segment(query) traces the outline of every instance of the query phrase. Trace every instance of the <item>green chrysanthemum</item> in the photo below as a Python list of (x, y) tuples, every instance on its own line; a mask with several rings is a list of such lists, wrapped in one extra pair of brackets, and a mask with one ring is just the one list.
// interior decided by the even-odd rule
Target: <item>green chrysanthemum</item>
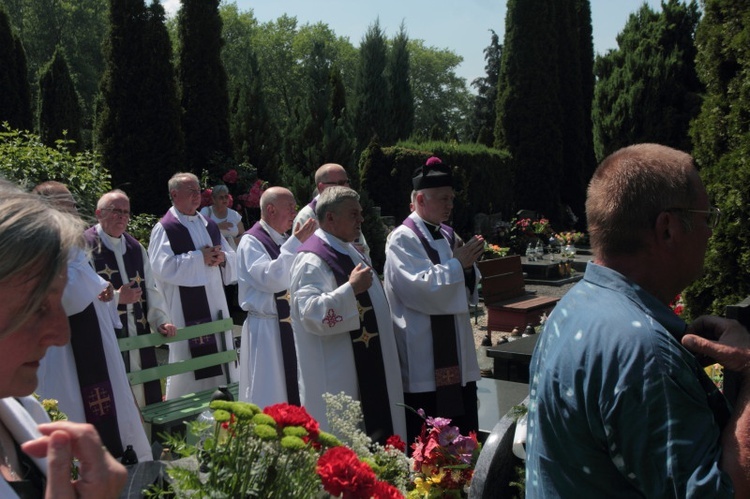
[(289, 451), (293, 451), (300, 450), (306, 447), (306, 443), (300, 438), (296, 436), (290, 436), (288, 435), (281, 438), (281, 444), (282, 448)]
[(308, 432), (303, 427), (297, 426), (290, 426), (283, 428), (282, 432), (286, 436), (290, 436), (303, 437), (308, 435)]
[(278, 438), (277, 432), (275, 428), (269, 425), (265, 424), (256, 424), (253, 429), (253, 433), (258, 437), (264, 440), (274, 440)]
[(342, 443), (337, 437), (332, 434), (327, 432), (321, 431), (318, 438), (319, 443), (325, 447), (337, 447), (342, 445)]
[(250, 420), (257, 414), (261, 412), (259, 408), (254, 404), (243, 402), (237, 402), (234, 408), (234, 413), (239, 420), (245, 421)]
[(222, 409), (230, 412), (234, 412), (233, 411), (234, 402), (223, 400), (215, 400), (210, 402), (209, 408), (213, 410)]
[(227, 422), (231, 420), (231, 418), (232, 414), (228, 411), (223, 409), (216, 409), (213, 414), (215, 422)]
[(276, 427), (276, 421), (269, 415), (262, 413), (252, 416), (251, 422), (255, 424), (261, 424)]

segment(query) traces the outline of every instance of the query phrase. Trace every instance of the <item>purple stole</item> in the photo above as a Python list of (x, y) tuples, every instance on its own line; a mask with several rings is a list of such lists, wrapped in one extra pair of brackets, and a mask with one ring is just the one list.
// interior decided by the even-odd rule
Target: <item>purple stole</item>
[[(288, 290), (284, 290), (274, 294), (279, 328), (288, 404), (300, 405), (300, 399), (297, 375), (298, 371), (296, 351), (290, 317), (290, 304), (287, 296)], [(263, 245), (271, 259), (276, 260), (280, 254), (280, 246), (275, 243), (273, 239), (260, 223), (256, 222), (246, 233), (254, 237)]]
[[(142, 252), (139, 242), (126, 232), (122, 236), (122, 242), (126, 248), (123, 259), (126, 271), (142, 290), (142, 297), (140, 301), (132, 304), (136, 331), (137, 335), (152, 334), (146, 317), (147, 311), (147, 293)], [(93, 251), (94, 267), (98, 274), (113, 285), (116, 290), (124, 285), (115, 254), (108, 248), (101, 243), (96, 227), (91, 227), (83, 234)], [(161, 385), (159, 380), (143, 383), (146, 405), (162, 401)], [(139, 350), (142, 369), (158, 366), (154, 347), (147, 347)], [(119, 339), (129, 336), (126, 304), (119, 304), (118, 309), (123, 327), (114, 329)], [(129, 352), (123, 352), (123, 360), (127, 371), (130, 372), (130, 357)]]
[[(185, 327), (213, 321), (205, 286), (179, 286), (179, 290)], [(159, 220), (168, 237), (174, 255), (187, 253), (197, 249), (187, 228), (173, 215), (170, 210)], [(189, 348), (192, 358), (208, 355), (219, 352), (215, 334), (211, 334), (189, 340)], [(223, 371), (220, 365), (194, 370), (195, 379), (199, 380), (222, 375)], [(214, 246), (221, 246), (222, 237), (218, 225), (209, 218), (206, 227)]]
[(309, 206), (312, 210), (316, 218), (317, 218), (316, 209), (318, 199), (317, 195), (307, 206)]
[[(373, 440), (384, 443), (387, 438), (393, 434), (393, 428), (386, 382), (385, 371), (377, 321), (368, 291), (355, 296), (360, 314), (360, 327), (350, 332), (355, 363), (366, 432)], [(355, 265), (350, 256), (334, 249), (319, 237), (313, 234), (298, 250), (298, 252), (311, 252), (324, 260), (334, 274), (338, 287), (346, 283)], [(330, 321), (331, 328), (336, 322), (327, 316), (323, 321)], [(328, 313), (333, 316), (333, 310)]]
[[(454, 315), (444, 314), (446, 315), (431, 315), (430, 317), (433, 345), (433, 358), (435, 370), (436, 396), (436, 416), (449, 416), (456, 417), (464, 415), (461, 381), (462, 380), (457, 348), (457, 338)], [(412, 230), (419, 239), (433, 265), (439, 265), (441, 261), (438, 253), (428, 242), (412, 218), (407, 217), (402, 224)], [(439, 229), (452, 248), (455, 241), (455, 235), (452, 228), (442, 223)]]
[(114, 457), (119, 458), (124, 450), (120, 435), (114, 396), (105, 355), (102, 339), (102, 333), (93, 301), (88, 307), (81, 312), (68, 317), (69, 324), (71, 331), (70, 341), (75, 361), (86, 422), (92, 424), (97, 430), (104, 445)]

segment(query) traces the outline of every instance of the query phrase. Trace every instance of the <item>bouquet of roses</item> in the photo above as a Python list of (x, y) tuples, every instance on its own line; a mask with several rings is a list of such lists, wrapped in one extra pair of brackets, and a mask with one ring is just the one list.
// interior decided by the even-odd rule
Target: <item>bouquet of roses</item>
[(413, 466), (415, 489), (408, 493), (408, 498), (440, 498), (451, 497), (460, 498), (467, 497), (470, 484), (481, 447), (474, 432), (470, 432), (468, 436), (461, 435), (458, 427), (450, 425), (451, 419), (426, 417), (424, 411), (421, 409), (416, 412), (426, 420), (421, 433), (412, 447)]

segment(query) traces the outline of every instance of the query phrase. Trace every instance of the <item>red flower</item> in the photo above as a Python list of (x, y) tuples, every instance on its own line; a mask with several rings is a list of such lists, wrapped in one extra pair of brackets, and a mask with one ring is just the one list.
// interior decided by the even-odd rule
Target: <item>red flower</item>
[(250, 190), (247, 197), (245, 199), (245, 205), (250, 208), (256, 208), (260, 206), (260, 198), (262, 194), (265, 189), (265, 182), (259, 179), (253, 184)]
[(226, 172), (222, 178), (222, 180), (226, 183), (233, 184), (237, 182), (238, 178), (238, 174), (236, 170), (234, 169), (230, 169), (227, 173)]
[(395, 487), (387, 482), (383, 481), (377, 481), (371, 490), (371, 497), (375, 499), (401, 499), (404, 497), (399, 490)]
[(317, 439), (319, 432), (319, 425), (307, 412), (304, 408), (286, 403), (280, 403), (266, 407), (263, 412), (272, 417), (276, 422), (280, 430), (287, 426), (300, 426), (305, 428), (313, 439)]
[(200, 207), (211, 206), (213, 203), (212, 193), (212, 189), (208, 188), (201, 192), (201, 202)]
[(360, 461), (355, 452), (346, 447), (339, 446), (327, 450), (318, 460), (316, 471), (321, 478), (324, 489), (334, 496), (349, 499), (368, 498), (372, 497), (377, 481), (376, 477), (369, 465)]
[(385, 447), (392, 447), (402, 452), (405, 452), (406, 446), (405, 442), (397, 435), (391, 435), (386, 441)]

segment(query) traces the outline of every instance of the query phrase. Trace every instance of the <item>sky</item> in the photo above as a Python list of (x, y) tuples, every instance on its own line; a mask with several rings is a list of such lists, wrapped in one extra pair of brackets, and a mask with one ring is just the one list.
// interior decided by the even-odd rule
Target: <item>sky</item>
[[(424, 40), (426, 46), (450, 50), (463, 57), (464, 61), (456, 68), (456, 74), (466, 79), (468, 85), (474, 79), (485, 75), (484, 49), (491, 43), (490, 29), (495, 30), (502, 44), (506, 11), (506, 0), (253, 0), (234, 0), (241, 12), (252, 9), (256, 19), (260, 22), (272, 21), (284, 14), (296, 17), (300, 25), (324, 22), (339, 36), (346, 37), (357, 48), (367, 30), (377, 18), (387, 37), (394, 37), (403, 21), (409, 38)], [(623, 28), (630, 14), (638, 10), (643, 3), (647, 3), (656, 11), (660, 11), (661, 0), (591, 0), (594, 52), (604, 54), (608, 49), (616, 48), (616, 36)], [(175, 12), (179, 6), (179, 0), (161, 0), (170, 14)]]

